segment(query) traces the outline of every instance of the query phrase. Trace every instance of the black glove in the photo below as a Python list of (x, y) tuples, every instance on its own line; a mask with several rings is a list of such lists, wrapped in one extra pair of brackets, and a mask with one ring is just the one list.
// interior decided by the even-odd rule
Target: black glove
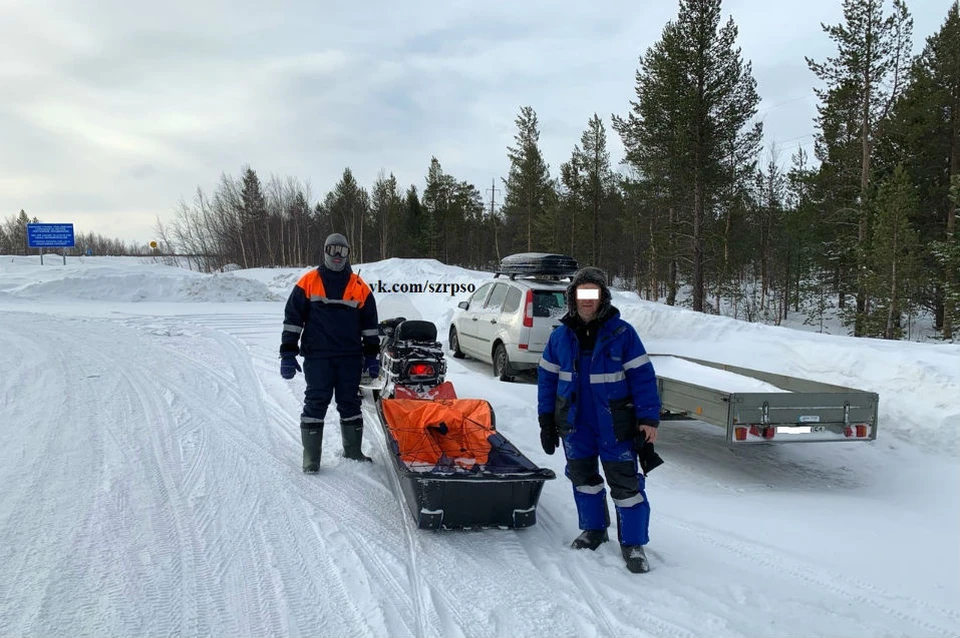
[(559, 432), (557, 428), (554, 414), (550, 413), (539, 414), (540, 436), (542, 448), (546, 454), (552, 455), (560, 444)]
[(638, 432), (634, 440), (634, 447), (637, 453), (640, 466), (645, 475), (663, 463), (663, 459), (655, 452), (654, 444), (647, 441), (645, 436), (642, 432)]

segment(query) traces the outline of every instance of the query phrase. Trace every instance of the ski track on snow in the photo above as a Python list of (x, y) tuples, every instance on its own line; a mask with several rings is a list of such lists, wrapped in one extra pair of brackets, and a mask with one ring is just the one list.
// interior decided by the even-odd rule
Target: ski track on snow
[[(701, 524), (694, 524), (676, 517), (663, 516), (664, 522), (669, 526), (695, 536), (699, 540), (724, 550), (734, 555), (740, 560), (754, 563), (774, 572), (814, 585), (817, 589), (831, 592), (846, 600), (853, 600), (859, 604), (871, 607), (898, 620), (909, 622), (923, 631), (923, 635), (956, 636), (960, 620), (960, 613), (933, 605), (923, 600), (891, 593), (859, 579), (851, 578), (809, 562), (793, 558), (783, 552), (766, 546), (761, 541), (745, 541), (709, 528)], [(936, 615), (954, 623), (952, 627), (945, 627), (902, 610), (905, 603), (930, 615)]]
[[(538, 525), (526, 530), (428, 531), (415, 529), (373, 405), (364, 399), (365, 440), (374, 465), (339, 459), (340, 437), (335, 404), (328, 411), (321, 473), (307, 476), (300, 471), (299, 415), (304, 381), (280, 382), (276, 370), (281, 318), (273, 315), (201, 313), (160, 318), (131, 315), (94, 319), (13, 312), (9, 329), (0, 332), (0, 346), (25, 362), (18, 379), (0, 379), (0, 391), (14, 421), (30, 419), (31, 435), (0, 438), (0, 476), (6, 487), (0, 509), (0, 538), (15, 541), (0, 547), (0, 601), (0, 635), (48, 635), (68, 626), (79, 635), (323, 635), (472, 636), (544, 635), (581, 636), (651, 635), (690, 638), (710, 627), (725, 635), (755, 635), (765, 631), (737, 601), (754, 586), (735, 582), (696, 589), (662, 546), (652, 546), (653, 572), (628, 581), (604, 578), (612, 570), (624, 570), (614, 536), (595, 553), (569, 550), (569, 525), (540, 501)], [(734, 563), (755, 565), (766, 579), (797, 582), (801, 608), (816, 591), (826, 591), (873, 613), (852, 619), (839, 602), (819, 612), (840, 616), (864, 631), (956, 637), (960, 613), (914, 597), (902, 596), (771, 547), (654, 510), (655, 524), (669, 527), (690, 551), (719, 550)], [(778, 457), (765, 459), (804, 485), (822, 481), (821, 470)], [(17, 387), (64, 388), (41, 407), (17, 404)], [(563, 475), (545, 485), (565, 495), (550, 502), (573, 508)], [(857, 480), (840, 467), (829, 480), (855, 489)], [(491, 551), (510, 580), (524, 587), (504, 587), (500, 572), (491, 573)], [(676, 471), (693, 482), (704, 480), (678, 460)], [(60, 492), (63, 485), (77, 486), (68, 495)], [(801, 613), (789, 608), (787, 621)]]

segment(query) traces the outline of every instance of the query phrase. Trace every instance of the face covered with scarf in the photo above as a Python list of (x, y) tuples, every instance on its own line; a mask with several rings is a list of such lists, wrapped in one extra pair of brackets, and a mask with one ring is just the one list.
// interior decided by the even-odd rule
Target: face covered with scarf
[(349, 258), (350, 248), (349, 243), (343, 235), (338, 233), (332, 233), (325, 241), (323, 253), (323, 262), (325, 267), (329, 270), (336, 272), (342, 271), (349, 262)]

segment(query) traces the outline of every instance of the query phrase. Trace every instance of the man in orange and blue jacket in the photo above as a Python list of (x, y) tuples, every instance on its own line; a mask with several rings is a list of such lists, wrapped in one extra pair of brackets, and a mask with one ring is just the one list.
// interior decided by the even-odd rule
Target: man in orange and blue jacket
[[(359, 386), (363, 372), (375, 378), (379, 373), (379, 341), (376, 303), (371, 289), (352, 269), (349, 262), (350, 244), (342, 234), (334, 233), (326, 239), (323, 251), (323, 263), (300, 278), (287, 300), (280, 348), (281, 376), (290, 380), (301, 370), (306, 380), (305, 400), (301, 418), (301, 432), (303, 447), (303, 472), (316, 473), (319, 469), (324, 421), (330, 401), (335, 396), (340, 419), (344, 458), (371, 462), (361, 451), (363, 427)], [(297, 355), (304, 357), (302, 370), (297, 360)]]

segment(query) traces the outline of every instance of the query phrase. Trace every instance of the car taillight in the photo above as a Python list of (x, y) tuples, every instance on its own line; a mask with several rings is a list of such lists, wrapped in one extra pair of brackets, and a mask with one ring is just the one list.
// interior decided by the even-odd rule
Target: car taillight
[(523, 321), (523, 327), (533, 327), (533, 290), (528, 290), (526, 294)]
[(435, 372), (434, 366), (429, 364), (420, 363), (410, 365), (408, 371), (410, 376), (433, 376)]

